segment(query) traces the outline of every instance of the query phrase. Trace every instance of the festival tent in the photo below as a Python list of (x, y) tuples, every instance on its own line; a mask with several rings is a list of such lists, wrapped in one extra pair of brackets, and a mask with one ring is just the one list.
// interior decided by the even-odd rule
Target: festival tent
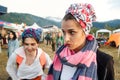
[(117, 33), (110, 34), (112, 35), (110, 37), (108, 41), (109, 45), (111, 41), (112, 43), (114, 41), (116, 45), (117, 48), (118, 46), (118, 58), (120, 54), (120, 32)]
[(35, 23), (32, 25), (34, 29), (43, 28), (41, 27), (38, 25), (37, 24), (37, 23)]
[(117, 30), (113, 30), (113, 34), (114, 33), (120, 32), (120, 29), (115, 29)]
[(41, 28), (42, 30), (42, 27), (38, 26), (35, 22), (33, 25), (25, 27), (25, 29), (31, 28), (36, 29)]
[(26, 24), (22, 22), (20, 25), (22, 26), (26, 26)]
[(58, 27), (54, 25), (49, 25), (51, 26), (44, 26), (43, 28), (43, 32), (59, 32), (59, 28)]
[(98, 37), (98, 33), (108, 33), (110, 38), (111, 32), (112, 31), (105, 29), (99, 29), (101, 30), (97, 30), (96, 33), (96, 39)]
[(0, 26), (1, 28), (4, 24), (4, 21), (1, 21), (0, 19)]
[(16, 24), (4, 21), (0, 20), (0, 27), (2, 27), (8, 29), (12, 29), (16, 30), (17, 29)]
[(12, 23), (5, 23), (3, 27), (9, 30), (17, 30), (18, 28), (17, 29), (16, 24)]
[(109, 43), (114, 41), (116, 45), (117, 48), (120, 44), (120, 32), (116, 33), (111, 34), (110, 38), (109, 36), (108, 44)]
[(53, 25), (53, 28), (52, 28), (55, 32), (59, 32), (59, 28), (57, 26)]

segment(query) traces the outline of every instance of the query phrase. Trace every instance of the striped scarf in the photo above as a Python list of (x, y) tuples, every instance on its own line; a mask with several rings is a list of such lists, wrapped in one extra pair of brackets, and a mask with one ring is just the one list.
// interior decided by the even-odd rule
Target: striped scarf
[(66, 65), (73, 67), (77, 67), (77, 69), (74, 74), (72, 78), (68, 80), (97, 80), (97, 69), (96, 54), (97, 46), (97, 42), (94, 38), (93, 40), (89, 41), (91, 40), (87, 40), (86, 43), (85, 47), (83, 48), (78, 52), (74, 54), (73, 55), (74, 51), (69, 50), (67, 46), (64, 45), (60, 47), (56, 53), (55, 57), (54, 58), (53, 63), (50, 68), (48, 73), (48, 77), (47, 75), (46, 80), (60, 80), (60, 77), (62, 69), (63, 64)]

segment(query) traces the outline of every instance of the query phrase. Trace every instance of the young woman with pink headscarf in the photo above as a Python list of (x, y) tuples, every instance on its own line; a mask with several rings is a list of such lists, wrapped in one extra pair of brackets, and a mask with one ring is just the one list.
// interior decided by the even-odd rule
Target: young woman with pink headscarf
[(56, 53), (52, 64), (49, 70), (48, 76), (47, 76), (46, 80), (114, 80), (114, 73), (113, 64), (113, 60), (111, 56), (102, 52), (97, 49), (98, 47), (95, 37), (90, 34), (89, 33), (92, 26), (93, 26), (92, 23), (96, 19), (95, 12), (91, 4), (87, 4), (87, 3), (85, 4), (71, 4), (69, 8), (68, 8), (64, 17), (61, 24), (61, 28), (63, 32), (64, 38), (64, 45), (61, 46)]

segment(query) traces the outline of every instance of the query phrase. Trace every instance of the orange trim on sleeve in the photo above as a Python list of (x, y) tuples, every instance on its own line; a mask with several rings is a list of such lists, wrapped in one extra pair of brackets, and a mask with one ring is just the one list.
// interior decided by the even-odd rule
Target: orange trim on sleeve
[(22, 63), (23, 57), (22, 57), (18, 55), (16, 57), (16, 61), (18, 65), (18, 66)]
[(40, 56), (40, 63), (42, 67), (44, 67), (46, 63), (46, 60), (44, 52), (42, 52), (42, 54)]
[[(41, 53), (39, 60), (40, 58), (40, 63), (42, 67), (43, 69), (46, 63), (46, 59), (45, 54), (43, 51), (42, 54)], [(19, 67), (19, 66), (22, 62), (23, 61), (23, 57), (22, 57), (18, 55), (16, 57), (17, 66)], [(33, 80), (41, 80), (41, 76), (37, 76), (36, 78), (32, 79)]]
[(37, 77), (31, 80), (41, 80), (41, 76), (39, 76)]

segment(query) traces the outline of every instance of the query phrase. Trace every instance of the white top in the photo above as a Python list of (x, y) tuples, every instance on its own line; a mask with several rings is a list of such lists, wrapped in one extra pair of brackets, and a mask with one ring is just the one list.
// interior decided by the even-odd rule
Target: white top
[[(8, 73), (12, 78), (14, 80), (27, 79), (31, 79), (36, 77), (40, 75), (44, 75), (44, 73), (42, 69), (42, 66), (41, 66), (39, 58), (42, 52), (42, 49), (38, 48), (38, 53), (36, 58), (32, 64), (30, 65), (26, 65), (25, 63), (26, 59), (25, 54), (23, 47), (21, 47), (16, 50), (15, 51), (10, 57), (8, 60), (6, 69)], [(45, 53), (46, 61), (46, 63), (45, 68), (49, 68), (52, 63), (52, 61), (49, 56), (49, 55)], [(16, 58), (17, 54), (23, 57), (24, 58), (22, 62), (19, 66), (19, 68), (17, 68), (16, 62)]]
[(61, 76), (61, 78), (59, 79), (64, 80), (71, 80), (71, 79), (73, 76), (77, 68), (78, 67), (72, 67), (65, 65), (63, 65)]

